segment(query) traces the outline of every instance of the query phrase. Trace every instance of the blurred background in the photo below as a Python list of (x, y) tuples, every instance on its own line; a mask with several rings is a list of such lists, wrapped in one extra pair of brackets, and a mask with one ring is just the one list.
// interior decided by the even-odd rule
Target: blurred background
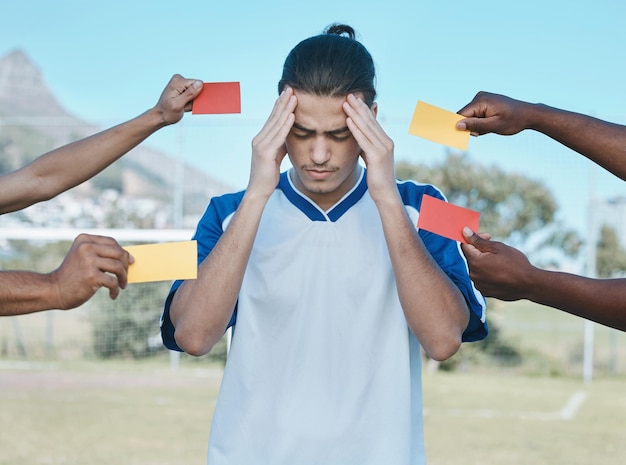
[[(591, 276), (616, 277), (626, 272), (626, 184), (546, 137), (529, 131), (512, 137), (488, 136), (471, 139), (467, 152), (459, 152), (407, 134), (417, 99), (456, 112), (481, 89), (548, 104), (626, 125), (623, 48), (626, 41), (626, 3), (615, 1), (526, 2), (522, 4), (406, 1), (389, 4), (372, 1), (320, 2), (302, 5), (279, 1), (214, 3), (193, 1), (175, 7), (146, 1), (93, 3), (63, 0), (51, 4), (27, 0), (0, 4), (0, 173), (12, 171), (49, 150), (134, 117), (154, 105), (173, 73), (209, 81), (241, 81), (243, 112), (239, 115), (186, 115), (180, 123), (162, 130), (95, 178), (53, 200), (0, 217), (0, 269), (27, 269), (47, 272), (56, 268), (79, 232), (94, 232), (112, 236), (124, 245), (189, 239), (211, 196), (246, 187), (251, 141), (271, 111), (284, 58), (296, 43), (336, 21), (352, 25), (377, 62), (380, 122), (396, 143), (397, 177), (435, 183), (453, 203), (481, 211), (481, 229), (525, 252), (535, 265)], [(113, 302), (103, 290), (79, 309), (0, 318), (0, 464), (151, 464), (204, 463), (210, 420), (226, 355), (226, 337), (208, 356), (197, 358), (165, 351), (159, 338), (159, 319), (170, 282), (131, 285)], [(451, 359), (440, 365), (424, 360), (425, 430), (429, 463), (617, 463), (626, 450), (623, 434), (626, 339), (623, 333), (529, 302), (487, 301), (491, 334), (484, 342), (467, 344)]]

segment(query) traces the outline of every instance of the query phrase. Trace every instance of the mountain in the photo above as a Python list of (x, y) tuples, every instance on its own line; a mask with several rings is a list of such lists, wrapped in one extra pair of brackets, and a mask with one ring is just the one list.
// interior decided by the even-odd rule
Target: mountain
[(56, 117), (70, 117), (46, 86), (43, 75), (36, 66), (32, 63), (24, 52), (20, 50), (16, 50), (0, 58), (0, 112), (6, 115), (23, 117), (24, 116), (45, 117), (49, 116)]
[[(56, 98), (46, 84), (44, 75), (22, 50), (16, 50), (0, 58), (0, 173), (10, 171), (26, 164), (38, 156), (50, 150), (104, 129), (85, 122), (71, 115)], [(175, 158), (161, 151), (151, 148), (149, 138), (100, 174), (71, 191), (73, 196), (93, 197), (113, 188), (125, 199), (150, 199), (159, 203), (159, 208), (171, 210), (175, 203), (176, 177), (181, 181), (184, 216), (194, 223), (203, 212), (212, 196), (231, 190), (229, 186), (188, 165), (179, 166)], [(166, 225), (173, 225), (175, 215), (171, 213)]]

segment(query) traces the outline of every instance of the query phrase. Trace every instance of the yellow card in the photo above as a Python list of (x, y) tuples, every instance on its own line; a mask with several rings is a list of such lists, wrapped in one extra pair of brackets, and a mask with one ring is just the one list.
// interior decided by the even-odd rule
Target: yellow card
[(135, 283), (174, 280), (181, 279), (197, 279), (197, 240), (189, 241), (149, 244), (123, 247), (135, 258), (135, 262), (128, 267), (128, 283)]
[(470, 130), (460, 130), (456, 129), (456, 123), (465, 117), (418, 100), (409, 129), (410, 134), (430, 140), (434, 142), (457, 148), (463, 150), (467, 150), (468, 143), (470, 134)]

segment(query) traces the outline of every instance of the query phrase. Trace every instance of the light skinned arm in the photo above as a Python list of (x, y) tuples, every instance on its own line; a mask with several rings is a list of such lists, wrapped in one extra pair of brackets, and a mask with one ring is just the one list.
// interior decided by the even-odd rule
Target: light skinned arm
[(117, 298), (121, 289), (127, 286), (127, 272), (128, 264), (133, 262), (132, 257), (113, 239), (107, 237), (81, 234), (75, 240), (60, 267), (51, 273), (39, 273), (28, 271), (0, 271), (0, 315), (4, 316), (24, 314), (53, 309), (67, 310), (81, 305), (94, 295), (99, 288), (106, 286), (112, 299)]
[(160, 128), (178, 122), (186, 111), (191, 110), (192, 100), (202, 91), (202, 81), (186, 79), (179, 75), (174, 75), (164, 90), (155, 106), (133, 119), (109, 129), (51, 151), (39, 157), (29, 164), (13, 172), (0, 176), (0, 214), (19, 210), (41, 201), (47, 200), (89, 179), (117, 160)]
[(271, 114), (261, 131), (252, 141), (252, 158), (250, 179), (244, 196), (228, 227), (204, 261), (200, 264), (196, 280), (185, 281), (175, 293), (170, 308), (170, 317), (175, 329), (174, 337), (178, 347), (192, 355), (203, 355), (209, 352), (215, 343), (222, 337), (234, 310), (263, 211), (279, 180), (281, 162), (286, 154), (285, 141), (295, 119), (296, 98), (291, 88), (286, 88), (278, 98)]
[(592, 279), (568, 273), (544, 270), (533, 266), (522, 252), (500, 242), (488, 240), (486, 236), (481, 237), (466, 227), (463, 232), (469, 244), (462, 244), (462, 250), (467, 259), (471, 278), (484, 296), (509, 301), (525, 299), (563, 311), (626, 332), (626, 311), (624, 305), (626, 301), (626, 279)]
[(582, 114), (559, 109), (542, 104), (532, 104), (501, 95), (484, 92), (479, 92), (472, 101), (458, 112), (467, 118), (458, 122), (457, 127), (462, 130), (467, 129), (474, 135), (493, 133), (504, 135), (512, 135), (527, 129), (538, 131), (579, 153), (596, 163), (620, 178), (626, 181), (626, 126), (608, 122)]
[(350, 94), (343, 106), (347, 116), (347, 124), (362, 150), (362, 157), (368, 169), (367, 178), (369, 192), (379, 211), (397, 284), (399, 298), (409, 327), (420, 342), (428, 356), (436, 360), (444, 360), (455, 354), (461, 345), (462, 335), (469, 322), (469, 309), (460, 291), (441, 269), (426, 249), (408, 215), (398, 192), (394, 169), (394, 144), (377, 122), (375, 106), (371, 109), (360, 99)]

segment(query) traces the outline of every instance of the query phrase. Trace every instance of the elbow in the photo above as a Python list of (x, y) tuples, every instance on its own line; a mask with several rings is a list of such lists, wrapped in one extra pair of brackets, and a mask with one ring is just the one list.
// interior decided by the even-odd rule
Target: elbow
[(425, 351), (428, 356), (433, 359), (440, 362), (448, 359), (455, 355), (459, 350), (462, 344), (463, 338), (463, 334), (469, 323), (469, 309), (464, 305), (460, 305), (459, 313), (457, 312), (458, 317), (451, 319), (447, 323), (438, 325), (439, 331), (434, 332), (431, 337), (426, 339), (427, 343), (423, 345)]
[(64, 186), (54, 185), (50, 179), (50, 176), (38, 175), (32, 189), (30, 191), (31, 198), (29, 203), (34, 204), (51, 200), (64, 191)]
[(186, 353), (190, 355), (195, 357), (199, 357), (207, 354), (210, 352), (210, 348), (208, 349), (201, 345), (185, 344), (181, 342), (177, 342), (180, 348)]
[(178, 346), (187, 354), (198, 357), (208, 354), (219, 338), (216, 339), (208, 335), (200, 334), (193, 330), (187, 331), (183, 328), (177, 328), (174, 333), (174, 338)]
[(447, 360), (457, 353), (461, 346), (462, 341), (460, 336), (456, 337), (450, 337), (444, 338), (429, 344), (423, 344), (424, 350), (427, 356), (433, 360), (441, 362)]

